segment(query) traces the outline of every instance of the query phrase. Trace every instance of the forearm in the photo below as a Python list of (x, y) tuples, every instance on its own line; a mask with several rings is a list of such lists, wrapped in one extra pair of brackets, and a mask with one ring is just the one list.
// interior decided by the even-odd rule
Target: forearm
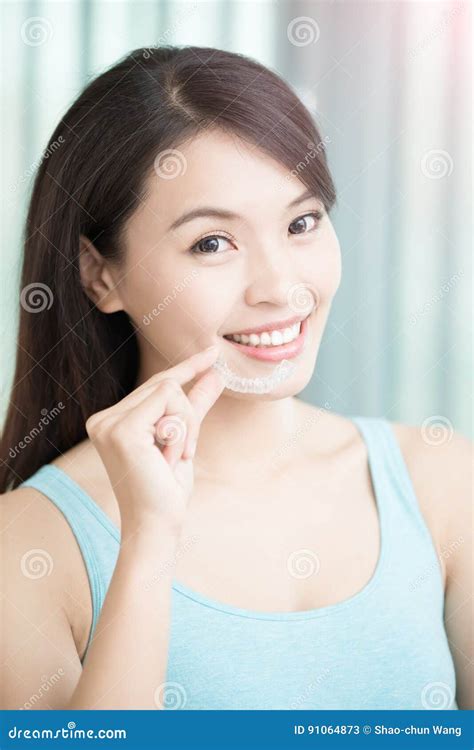
[(179, 531), (164, 528), (156, 521), (122, 535), (122, 543), (115, 568), (91, 644), (84, 662), (83, 671), (67, 709), (160, 709), (160, 703), (155, 701), (155, 692), (166, 679), (171, 609), (171, 590), (176, 550), (179, 543)]

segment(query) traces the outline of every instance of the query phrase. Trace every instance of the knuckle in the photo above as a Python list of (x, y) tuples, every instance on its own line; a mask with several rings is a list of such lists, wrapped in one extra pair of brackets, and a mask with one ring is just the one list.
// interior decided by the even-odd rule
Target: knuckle
[(164, 389), (164, 390), (168, 392), (173, 393), (181, 392), (181, 387), (177, 381), (172, 378), (168, 377), (160, 380), (160, 387)]
[(98, 412), (93, 414), (86, 420), (85, 425), (86, 430), (89, 435), (94, 432), (99, 424), (102, 420), (102, 412)]

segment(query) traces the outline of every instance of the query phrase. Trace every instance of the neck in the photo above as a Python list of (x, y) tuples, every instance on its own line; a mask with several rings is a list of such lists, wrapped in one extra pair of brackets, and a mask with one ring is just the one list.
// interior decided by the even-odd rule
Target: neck
[(224, 392), (205, 417), (201, 425), (195, 460), (196, 473), (217, 481), (230, 481), (234, 478), (243, 479), (243, 469), (247, 477), (252, 476), (263, 479), (272, 475), (279, 452), (297, 428), (297, 400), (292, 397), (274, 400), (265, 400), (261, 398), (237, 398), (228, 395)]

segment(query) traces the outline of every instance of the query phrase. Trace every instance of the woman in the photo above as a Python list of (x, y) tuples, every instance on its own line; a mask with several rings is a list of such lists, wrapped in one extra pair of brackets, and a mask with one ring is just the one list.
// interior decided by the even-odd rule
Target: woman
[(279, 77), (253, 60), (217, 49), (169, 47), (135, 51), (89, 84), (56, 128), (36, 178), (27, 222), (15, 386), (3, 436), (4, 640), (6, 666), (2, 707), (129, 709), (286, 709), (473, 708), (469, 622), (469, 441), (459, 435), (435, 448), (417, 428), (373, 418), (345, 417), (294, 398), (309, 383), (341, 272), (340, 248), (329, 214), (336, 197), (321, 138), (306, 109)]

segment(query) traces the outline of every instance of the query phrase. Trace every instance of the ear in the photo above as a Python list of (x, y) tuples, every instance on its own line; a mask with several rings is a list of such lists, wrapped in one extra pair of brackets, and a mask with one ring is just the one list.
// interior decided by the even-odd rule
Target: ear
[(79, 265), (82, 285), (86, 293), (99, 310), (105, 313), (111, 313), (124, 309), (119, 293), (107, 262), (87, 237), (80, 235)]

